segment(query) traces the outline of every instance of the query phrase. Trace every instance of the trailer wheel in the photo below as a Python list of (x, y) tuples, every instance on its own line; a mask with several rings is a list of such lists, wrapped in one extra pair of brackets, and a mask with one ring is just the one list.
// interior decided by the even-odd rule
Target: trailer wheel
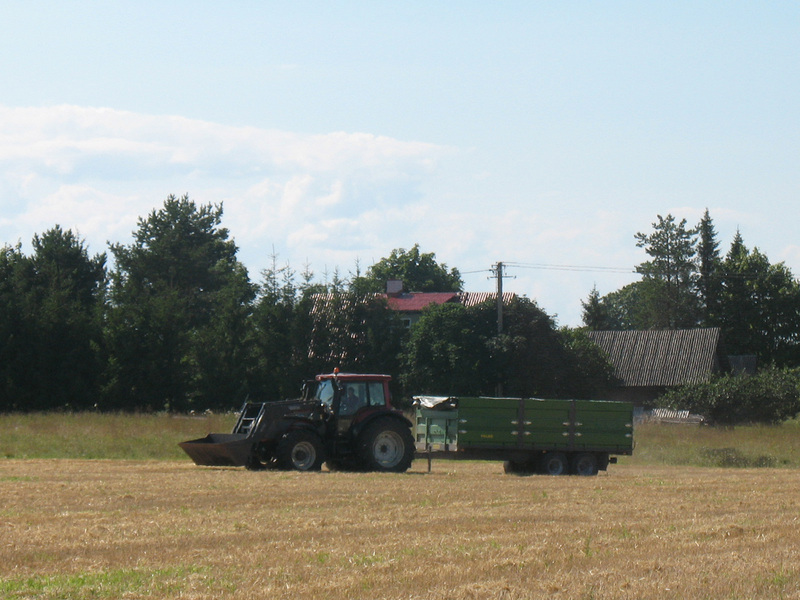
[(398, 420), (391, 418), (379, 418), (368, 426), (359, 438), (358, 451), (361, 462), (367, 470), (387, 472), (405, 472), (410, 466), (413, 460), (415, 451), (414, 440), (409, 428), (405, 426)]
[(581, 476), (595, 476), (598, 472), (598, 463), (597, 456), (592, 453), (587, 452), (578, 454), (573, 458), (572, 465), (572, 473)]
[(288, 432), (280, 441), (276, 449), (276, 457), (279, 468), (286, 470), (309, 471), (319, 471), (324, 460), (324, 449), (319, 436), (307, 430), (299, 429)]
[(548, 452), (543, 456), (541, 464), (541, 472), (547, 475), (563, 475), (569, 473), (569, 463), (566, 455), (561, 452)]

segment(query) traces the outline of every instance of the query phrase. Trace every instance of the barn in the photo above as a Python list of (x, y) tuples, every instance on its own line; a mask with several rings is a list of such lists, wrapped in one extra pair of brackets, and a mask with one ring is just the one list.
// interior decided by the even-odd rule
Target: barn
[(672, 330), (590, 331), (587, 336), (606, 353), (613, 366), (618, 383), (610, 393), (610, 399), (629, 401), (640, 407), (651, 407), (655, 399), (669, 389), (677, 386), (708, 381), (713, 374), (730, 371), (729, 357), (724, 353), (720, 328), (698, 328), (694, 329)]

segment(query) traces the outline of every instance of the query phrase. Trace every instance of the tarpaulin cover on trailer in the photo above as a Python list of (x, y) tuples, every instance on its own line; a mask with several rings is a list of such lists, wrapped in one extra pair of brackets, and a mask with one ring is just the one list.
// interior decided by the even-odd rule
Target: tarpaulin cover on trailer
[(413, 399), (415, 404), (422, 408), (442, 410), (457, 408), (457, 399), (452, 397), (432, 396), (414, 396)]

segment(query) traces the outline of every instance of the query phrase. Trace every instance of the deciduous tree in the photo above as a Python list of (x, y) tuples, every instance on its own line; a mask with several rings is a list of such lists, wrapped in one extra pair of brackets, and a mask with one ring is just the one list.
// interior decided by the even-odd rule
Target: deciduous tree
[(706, 382), (681, 387), (667, 393), (659, 399), (659, 405), (673, 408), (686, 409), (706, 417), (713, 423), (732, 425), (744, 423), (757, 423), (776, 424), (796, 416), (800, 413), (800, 371), (796, 369), (778, 368), (771, 365), (754, 376), (739, 374), (725, 374)]
[(437, 262), (434, 253), (422, 253), (417, 243), (409, 251), (402, 248), (393, 250), (389, 256), (380, 260), (369, 268), (365, 276), (357, 276), (352, 280), (351, 288), (358, 293), (379, 292), (385, 291), (387, 280), (402, 280), (405, 291), (416, 292), (456, 292), (462, 290), (463, 284), (459, 271), (454, 268), (448, 269), (446, 264)]
[(496, 306), (492, 301), (470, 308), (451, 303), (429, 307), (413, 328), (402, 356), (403, 382), (406, 389), (415, 393), (468, 395), (495, 394), (499, 384), (504, 395), (535, 397), (595, 397), (610, 386), (612, 370), (603, 354), (579, 332), (557, 329), (553, 320), (532, 301), (526, 298), (517, 298), (504, 307), (504, 332), (498, 335), (496, 325)]
[(738, 231), (722, 267), (722, 286), (720, 302), (720, 323), (730, 354), (756, 354), (762, 362), (793, 366), (800, 363), (800, 285), (791, 272), (783, 263), (771, 264), (766, 256), (756, 248), (749, 251)]

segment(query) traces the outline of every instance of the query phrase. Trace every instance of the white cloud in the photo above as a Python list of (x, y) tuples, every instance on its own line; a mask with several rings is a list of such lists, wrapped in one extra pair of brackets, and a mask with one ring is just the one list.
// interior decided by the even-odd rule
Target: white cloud
[(175, 116), (151, 116), (110, 109), (67, 106), (36, 108), (10, 108), (0, 106), (0, 161), (25, 159), (58, 166), (59, 172), (67, 173), (88, 157), (111, 155), (149, 163), (201, 166), (211, 169), (217, 164), (233, 163), (244, 169), (257, 168), (301, 169), (316, 172), (351, 172), (375, 169), (374, 176), (392, 175), (413, 164), (416, 169), (429, 168), (444, 149), (431, 144), (401, 141), (371, 134), (337, 132), (319, 135), (311, 135), (246, 127), (233, 127)]
[[(136, 197), (124, 196), (102, 191), (83, 184), (77, 185), (66, 184), (60, 186), (53, 192), (43, 196), (25, 210), (11, 218), (0, 218), (0, 231), (15, 230), (18, 234), (2, 241), (9, 243), (17, 240), (27, 243), (32, 239), (34, 234), (39, 234), (58, 224), (65, 229), (71, 229), (83, 237), (89, 239), (92, 252), (96, 253), (105, 251), (105, 241), (115, 242), (128, 235), (134, 229), (138, 216), (144, 216), (136, 212), (136, 208), (139, 202)], [(115, 210), (108, 210), (111, 205)]]
[[(127, 243), (138, 219), (161, 205), (166, 195), (188, 193), (196, 202), (224, 202), (224, 223), (238, 243), (245, 265), (257, 272), (263, 265), (250, 265), (247, 259), (263, 260), (270, 245), (294, 254), (286, 260), (318, 259), (305, 253), (313, 252), (327, 260), (334, 244), (346, 255), (346, 248), (362, 249), (383, 238), (379, 230), (391, 231), (393, 223), (376, 219), (373, 212), (418, 202), (420, 181), (434, 173), (440, 160), (454, 150), (420, 142), (408, 142), (371, 134), (338, 132), (314, 135), (218, 124), (175, 116), (154, 116), (104, 108), (69, 106), (18, 108), (0, 107), (0, 242), (30, 241), (33, 236), (57, 224), (80, 231), (94, 251), (103, 251), (107, 241)], [(347, 230), (348, 244), (337, 243), (340, 228)], [(370, 213), (368, 231), (361, 228)], [(352, 249), (347, 261), (354, 259)]]

